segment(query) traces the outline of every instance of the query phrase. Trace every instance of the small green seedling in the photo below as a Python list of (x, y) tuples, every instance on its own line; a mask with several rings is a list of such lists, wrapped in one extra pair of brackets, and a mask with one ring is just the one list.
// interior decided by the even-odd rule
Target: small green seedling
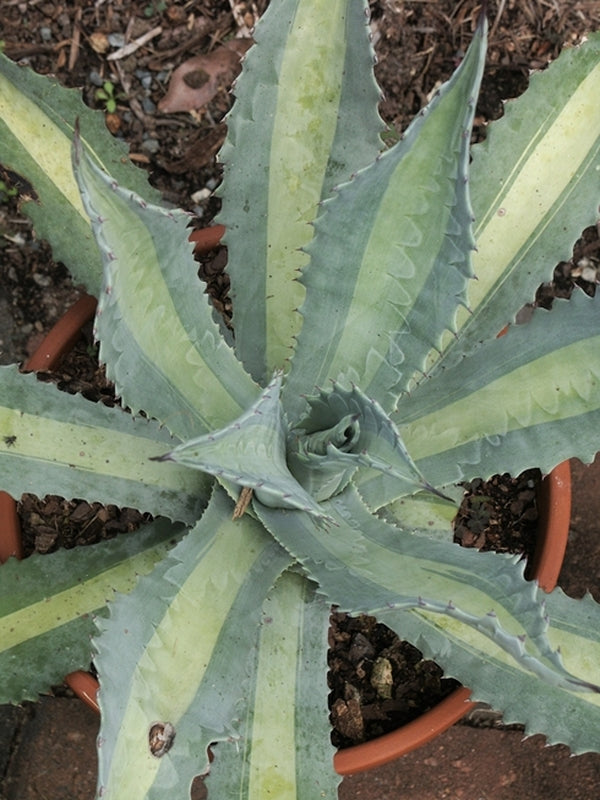
[(116, 93), (116, 88), (112, 81), (108, 80), (103, 82), (102, 87), (97, 89), (94, 95), (97, 100), (102, 102), (107, 113), (114, 113), (117, 108), (117, 101), (122, 95)]

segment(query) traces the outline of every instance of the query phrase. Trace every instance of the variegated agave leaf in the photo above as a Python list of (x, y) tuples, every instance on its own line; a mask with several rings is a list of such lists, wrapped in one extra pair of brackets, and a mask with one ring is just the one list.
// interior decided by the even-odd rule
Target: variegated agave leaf
[(94, 617), (106, 614), (105, 606), (116, 591), (125, 592), (132, 589), (140, 575), (149, 573), (182, 534), (184, 526), (157, 519), (135, 535), (119, 537), (101, 544), (69, 550), (61, 550), (46, 556), (33, 555), (26, 560), (26, 566), (12, 559), (1, 567), (0, 596), (0, 703), (19, 702), (26, 699), (36, 699), (38, 693), (47, 691), (49, 686), (60, 682), (68, 672), (78, 669), (88, 669), (90, 661), (90, 638), (95, 629)]
[(146, 201), (158, 202), (161, 195), (148, 183), (145, 171), (133, 166), (127, 157), (127, 150), (123, 143), (107, 134), (104, 115), (98, 111), (94, 112), (83, 103), (79, 90), (65, 90), (58, 82), (36, 74), (29, 68), (17, 66), (0, 51), (0, 163), (24, 178), (24, 184), (31, 186), (32, 195), (20, 197), (21, 209), (32, 218), (38, 236), (51, 242), (55, 259), (66, 264), (77, 283), (84, 284), (90, 293), (98, 295), (102, 276), (101, 258), (70, 165), (70, 156), (75, 120), (79, 120), (82, 143), (91, 158), (113, 177), (145, 197)]
[[(569, 647), (570, 661), (566, 668), (556, 643), (566, 644), (569, 638), (566, 605), (578, 605), (560, 593), (560, 614), (555, 622), (545, 603), (540, 600), (538, 587), (523, 580), (523, 563), (517, 557), (466, 550), (450, 542), (423, 540), (372, 517), (351, 487), (323, 506), (338, 524), (324, 536), (311, 520), (297, 512), (254, 506), (262, 522), (303, 566), (340, 608), (355, 613), (373, 613), (404, 638), (410, 628), (410, 640), (445, 667), (448, 675), (456, 675), (456, 664), (460, 664), (460, 676), (472, 689), (474, 699), (497, 704), (514, 718), (526, 722), (528, 733), (544, 732), (553, 742), (568, 740), (576, 750), (595, 749), (600, 745), (600, 691), (596, 655), (600, 652), (597, 632), (600, 621), (600, 606), (592, 602), (575, 616), (585, 618), (589, 639), (580, 651)], [(570, 719), (556, 719), (540, 711), (540, 694), (520, 694), (515, 700), (515, 680), (531, 685), (541, 678), (548, 687), (549, 708), (578, 709)], [(580, 728), (581, 719), (586, 718), (584, 737)]]
[[(275, 792), (280, 797), (310, 798), (316, 796), (333, 800), (337, 797), (337, 788), (341, 780), (331, 769), (334, 749), (330, 741), (329, 720), (322, 710), (327, 707), (327, 681), (315, 681), (312, 669), (307, 669), (308, 664), (321, 663), (327, 658), (327, 634), (329, 622), (329, 606), (322, 596), (316, 595), (314, 584), (297, 574), (288, 572), (283, 574), (263, 604), (257, 652), (253, 665), (252, 677), (256, 686), (254, 701), (248, 704), (248, 716), (244, 719), (245, 727), (240, 727), (241, 741), (218, 746), (215, 751), (216, 758), (206, 782), (208, 788), (216, 797), (235, 796), (259, 799)], [(261, 732), (273, 725), (274, 735), (266, 737)]]
[[(402, 433), (406, 446), (420, 469), (435, 486), (508, 472), (518, 474), (528, 468), (539, 467), (545, 474), (575, 451), (584, 462), (593, 461), (597, 446), (588, 433), (600, 424), (600, 366), (595, 356), (598, 339), (598, 296), (591, 298), (576, 289), (570, 301), (556, 300), (552, 312), (538, 308), (529, 324), (512, 326), (506, 336), (482, 342), (472, 354), (420, 384), (411, 394), (403, 397), (393, 418)], [(364, 473), (356, 478), (361, 494), (370, 506), (378, 508), (399, 497), (398, 486), (384, 475), (374, 477)]]
[[(469, 255), (475, 244), (471, 228), (473, 219), (467, 184), (470, 130), (485, 57), (485, 32), (482, 25), (459, 69), (413, 122), (402, 139), (367, 168), (358, 172), (350, 183), (340, 187), (333, 198), (325, 203), (315, 223), (315, 238), (306, 248), (312, 259), (300, 278), (307, 291), (301, 311), (304, 322), (293, 358), (291, 371), (284, 392), (286, 411), (298, 415), (304, 393), (313, 386), (323, 386), (332, 378), (347, 388), (350, 381), (389, 412), (395, 408), (400, 393), (407, 388), (415, 372), (422, 368), (431, 349), (440, 346), (445, 329), (454, 329), (458, 305), (466, 302), (466, 282), (472, 275)], [(327, 319), (327, 336), (323, 336), (322, 323)]]
[(435, 492), (418, 470), (405, 447), (396, 427), (377, 402), (368, 398), (355, 386), (349, 391), (337, 386), (329, 392), (321, 391), (318, 396), (308, 398), (310, 412), (292, 432), (288, 446), (288, 460), (292, 471), (305, 488), (319, 500), (327, 499), (343, 490), (360, 466), (373, 472), (385, 474), (402, 494), (410, 494), (424, 489)]
[(154, 460), (175, 462), (213, 475), (222, 480), (253, 489), (256, 499), (269, 507), (298, 508), (325, 522), (332, 522), (318, 503), (342, 491), (360, 466), (375, 472), (383, 472), (402, 493), (413, 493), (424, 489), (439, 494), (422, 476), (410, 458), (393, 423), (375, 401), (370, 401), (355, 387), (349, 392), (337, 389), (310, 400), (311, 412), (302, 422), (303, 427), (288, 434), (285, 417), (280, 401), (282, 374), (278, 373), (259, 398), (245, 413), (225, 428), (187, 441)]
[[(494, 686), (495, 706), (503, 709), (503, 719), (508, 723), (519, 722), (525, 724), (526, 735), (544, 732), (548, 744), (567, 743), (574, 754), (597, 750), (600, 742), (600, 695), (596, 692), (565, 691), (551, 682), (544, 682), (542, 691), (537, 677), (507, 662), (506, 656), (485, 643), (486, 658), (473, 665), (473, 650), (469, 637), (465, 639), (460, 625), (436, 614), (415, 610), (402, 617), (402, 635), (415, 642), (425, 655), (442, 663), (452, 663), (447, 672), (456, 675), (466, 669), (473, 676), (468, 680), (475, 699), (482, 697)], [(580, 601), (573, 601), (558, 589), (543, 598), (544, 608), (550, 622), (546, 635), (554, 648), (558, 648), (565, 666), (571, 673), (597, 681), (600, 650), (597, 635), (600, 623), (599, 605), (589, 596)], [(380, 619), (387, 624), (387, 611), (380, 613)], [(522, 707), (525, 697), (527, 708)]]
[[(235, 86), (236, 101), (228, 118), (228, 138), (219, 156), (225, 168), (220, 193), (224, 201), (218, 219), (225, 227), (237, 354), (256, 380), (266, 384), (275, 370), (287, 367), (302, 320), (297, 311), (303, 300), (303, 286), (296, 280), (308, 257), (300, 250), (313, 238), (310, 224), (320, 202), (329, 196), (334, 186), (375, 159), (382, 147), (380, 135), (384, 127), (376, 108), (381, 95), (373, 76), (374, 55), (369, 39), (367, 3), (344, 0), (279, 0), (276, 14), (268, 10), (254, 32), (256, 46), (246, 54), (243, 71)], [(303, 384), (302, 392), (314, 384)]]
[(152, 420), (125, 414), (119, 406), (112, 408), (58, 391), (55, 386), (37, 381), (34, 375), (24, 375), (14, 366), (0, 366), (0, 469), (2, 473), (2, 489), (18, 497), (25, 491), (43, 496), (47, 493), (130, 507), (190, 524), (196, 520), (206, 504), (211, 482), (205, 475), (176, 467), (168, 474), (151, 460), (153, 456), (160, 456), (174, 440)]
[[(600, 331), (598, 324), (598, 294), (592, 299), (577, 289), (570, 301), (556, 301), (552, 311), (537, 310), (529, 324), (511, 327), (507, 335), (482, 344), (472, 355), (455, 366), (444, 370), (430, 382), (423, 382), (399, 409), (405, 441), (423, 470), (433, 470), (432, 480), (438, 484), (473, 477), (476, 471), (484, 477), (507, 470), (514, 474), (535, 465), (547, 472), (562, 460), (572, 447), (588, 463), (595, 456), (595, 446), (585, 431), (595, 430), (600, 421), (600, 366), (595, 357)], [(432, 440), (436, 441), (434, 458), (429, 448)]]
[(74, 170), (102, 255), (103, 279), (96, 321), (96, 334), (101, 340), (100, 356), (124, 403), (135, 412), (141, 410), (164, 424), (175, 435), (183, 439), (228, 423), (254, 401), (258, 390), (222, 337), (208, 301), (197, 278), (197, 270), (188, 236), (189, 215), (179, 210), (169, 210), (147, 203), (143, 198), (120, 186), (93, 164), (76, 136), (73, 157)]
[(478, 279), (468, 286), (468, 312), (459, 314), (460, 337), (448, 338), (442, 354), (435, 354), (430, 369), (436, 369), (457, 360), (481, 342), (492, 338), (514, 319), (525, 302), (533, 300), (537, 286), (551, 279), (555, 263), (571, 258), (573, 247), (583, 228), (597, 223), (600, 200), (600, 180), (597, 169), (600, 152), (600, 111), (596, 99), (600, 70), (600, 36), (595, 32), (582, 46), (565, 49), (560, 58), (543, 71), (532, 74), (526, 95), (506, 103), (504, 116), (490, 127), (485, 141), (473, 147), (470, 180), (477, 250), (473, 255), (473, 267)]
[[(152, 798), (188, 796), (193, 776), (208, 772), (208, 746), (219, 741), (209, 783), (220, 796), (261, 797), (279, 787), (279, 797), (314, 797), (317, 790), (327, 790), (323, 796), (333, 798), (338, 780), (331, 770), (332, 748), (327, 746), (326, 681), (315, 682), (313, 672), (298, 665), (326, 659), (328, 608), (314, 594), (314, 587), (298, 575), (278, 576), (292, 563), (289, 555), (247, 514), (240, 522), (232, 522), (233, 505), (222, 489), (217, 489), (202, 520), (149, 578), (141, 580), (133, 593), (111, 606), (110, 618), (99, 621), (102, 634), (97, 640), (101, 690), (99, 698), (103, 714), (99, 753), (99, 791), (102, 797)], [(157, 724), (168, 725), (173, 744), (162, 752), (152, 752), (149, 739), (150, 730)], [(271, 747), (276, 746), (280, 755), (274, 762)]]

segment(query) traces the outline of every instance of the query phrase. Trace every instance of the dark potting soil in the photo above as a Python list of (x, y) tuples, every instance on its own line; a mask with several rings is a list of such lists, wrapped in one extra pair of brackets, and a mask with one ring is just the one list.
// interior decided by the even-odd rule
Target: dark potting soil
[(68, 548), (96, 543), (123, 533), (128, 533), (138, 529), (140, 525), (149, 520), (149, 516), (131, 508), (119, 508), (113, 505), (105, 506), (80, 500), (68, 500), (52, 495), (41, 498), (25, 493), (18, 504), (18, 510), (21, 526), (24, 553), (25, 557), (33, 552), (49, 553), (61, 548)]

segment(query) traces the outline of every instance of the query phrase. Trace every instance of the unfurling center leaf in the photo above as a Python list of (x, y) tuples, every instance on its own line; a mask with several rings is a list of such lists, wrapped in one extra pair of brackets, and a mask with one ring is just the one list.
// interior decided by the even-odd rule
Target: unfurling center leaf
[(348, 391), (337, 386), (308, 400), (310, 411), (297, 427), (290, 430), (281, 403), (282, 374), (278, 372), (254, 404), (233, 422), (220, 430), (191, 439), (155, 460), (176, 462), (208, 473), (254, 491), (255, 498), (264, 505), (274, 508), (293, 508), (306, 511), (321, 521), (333, 522), (319, 504), (344, 490), (357, 470), (362, 467), (388, 474), (398, 481), (405, 495), (424, 490), (439, 494), (422, 476), (404, 446), (399, 431), (381, 407), (355, 387)]

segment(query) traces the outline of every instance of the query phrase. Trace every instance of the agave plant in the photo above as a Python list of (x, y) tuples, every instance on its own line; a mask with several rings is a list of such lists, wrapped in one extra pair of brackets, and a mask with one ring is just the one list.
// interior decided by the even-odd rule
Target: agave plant
[[(94, 332), (123, 408), (108, 408), (66, 395), (11, 366), (0, 369), (0, 484), (6, 491), (60, 494), (138, 508), (156, 517), (144, 530), (101, 544), (5, 564), (1, 569), (0, 699), (5, 702), (35, 696), (67, 672), (89, 664), (90, 635), (100, 683), (99, 798), (187, 797), (193, 776), (204, 773), (210, 797), (308, 798), (337, 796), (328, 723), (325, 673), (329, 608), (375, 615), (472, 689), (473, 696), (576, 752), (600, 749), (600, 612), (589, 596), (578, 602), (525, 581), (518, 557), (460, 549), (450, 538), (460, 481), (537, 466), (546, 472), (571, 455), (589, 462), (600, 447), (599, 301), (578, 292), (521, 326), (511, 323), (559, 258), (567, 258), (582, 227), (595, 222), (600, 198), (599, 35), (564, 53), (492, 127), (484, 144), (470, 148), (470, 132), (487, 39), (482, 19), (461, 65), (393, 147), (383, 149), (365, 1), (282, 0), (271, 5), (258, 25), (229, 115), (219, 221), (225, 226), (235, 335), (216, 317), (196, 275), (185, 212), (163, 208), (78, 96), (3, 59), (0, 63), (0, 160), (35, 186), (36, 199), (25, 207), (77, 279), (100, 298)], [(72, 141), (74, 178), (67, 160)]]

